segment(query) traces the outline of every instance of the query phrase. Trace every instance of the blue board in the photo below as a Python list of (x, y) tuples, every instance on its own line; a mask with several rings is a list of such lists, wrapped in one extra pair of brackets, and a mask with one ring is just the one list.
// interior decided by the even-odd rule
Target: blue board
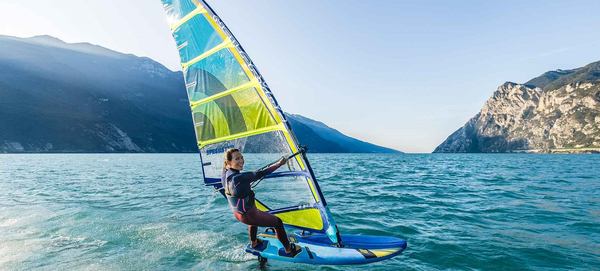
[(278, 252), (284, 247), (278, 240), (274, 234), (263, 233), (259, 234), (259, 238), (268, 242), (263, 250), (257, 250), (248, 245), (245, 252), (264, 258), (283, 261), (312, 264), (325, 265), (338, 265), (361, 264), (369, 263), (388, 259), (401, 253), (407, 246), (406, 241), (398, 238), (392, 237), (373, 236), (365, 235), (342, 235), (344, 247), (338, 247), (330, 241), (326, 235), (322, 234), (295, 232), (289, 236), (291, 242), (302, 248), (302, 251), (294, 257), (290, 257), (280, 256)]

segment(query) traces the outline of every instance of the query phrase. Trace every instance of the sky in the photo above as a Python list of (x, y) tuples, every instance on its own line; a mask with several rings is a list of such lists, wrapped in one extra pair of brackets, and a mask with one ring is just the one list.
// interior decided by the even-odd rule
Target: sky
[[(336, 1), (306, 0), (302, 1), (260, 0), (208, 0), (209, 4), (228, 26), (257, 66), (284, 110), (318, 120), (350, 136), (373, 143), (407, 152), (430, 152), (448, 136), (476, 114), (498, 86), (507, 81), (523, 83), (549, 70), (576, 68), (600, 60), (600, 1), (416, 1), (384, 0), (376, 1), (352, 0)], [(50, 35), (68, 42), (88, 42), (126, 53), (149, 57), (174, 70), (180, 70), (178, 54), (159, 0), (108, 1), (104, 0), (0, 0), (0, 35), (27, 37), (38, 35)]]

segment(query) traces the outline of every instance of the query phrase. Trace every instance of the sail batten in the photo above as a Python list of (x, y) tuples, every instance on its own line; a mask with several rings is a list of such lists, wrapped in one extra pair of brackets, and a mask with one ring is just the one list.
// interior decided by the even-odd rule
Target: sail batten
[[(204, 182), (219, 189), (221, 183), (213, 181), (220, 179), (222, 170), (222, 155), (224, 150), (234, 147), (240, 149), (247, 157), (248, 162), (266, 163), (299, 151), (299, 145), (285, 116), (268, 86), (254, 64), (225, 24), (203, 0), (162, 0), (163, 6), (172, 22), (170, 25), (180, 56), (201, 159)], [(290, 174), (276, 174), (271, 177), (277, 180), (262, 183), (255, 188), (257, 196), (257, 205), (259, 209), (270, 212), (281, 218), (285, 225), (327, 234), (334, 243), (337, 239), (335, 225), (306, 156), (301, 153), (288, 161), (287, 169)]]

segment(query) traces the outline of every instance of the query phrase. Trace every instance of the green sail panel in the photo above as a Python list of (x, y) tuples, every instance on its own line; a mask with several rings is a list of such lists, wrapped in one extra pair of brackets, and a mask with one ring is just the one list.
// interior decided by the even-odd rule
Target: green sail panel
[(196, 134), (199, 141), (202, 142), (239, 134), (250, 131), (271, 127), (277, 125), (276, 121), (266, 108), (259, 96), (255, 88), (247, 88), (205, 103), (197, 105), (192, 108), (192, 114), (194, 118), (194, 123), (196, 127)]
[[(239, 43), (212, 9), (203, 0), (162, 0), (177, 48), (180, 56), (198, 144), (202, 163), (203, 176), (206, 184), (220, 189), (220, 179), (222, 171), (223, 151), (232, 147), (239, 148), (246, 157), (246, 169), (258, 168), (281, 157), (286, 156), (299, 150), (297, 141), (281, 110), (266, 83)], [(277, 171), (266, 178), (255, 188), (258, 208), (280, 217), (286, 226), (291, 226), (310, 231), (326, 232), (332, 241), (337, 242), (337, 230), (309, 163), (305, 155), (298, 155)]]

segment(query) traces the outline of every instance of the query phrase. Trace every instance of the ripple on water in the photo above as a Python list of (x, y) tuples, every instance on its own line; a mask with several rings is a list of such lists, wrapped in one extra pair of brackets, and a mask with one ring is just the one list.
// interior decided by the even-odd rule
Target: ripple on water
[[(593, 270), (600, 266), (600, 198), (600, 179), (594, 170), (600, 161), (600, 156), (552, 155), (441, 155), (308, 154), (330, 208), (342, 233), (386, 235), (398, 236), (407, 239), (409, 247), (401, 256), (380, 263), (363, 266), (325, 267), (270, 262), (269, 270), (433, 270), (439, 269), (480, 270), (499, 268), (511, 270), (568, 269)], [(222, 197), (202, 184), (197, 154), (115, 155), (93, 154), (89, 155), (0, 155), (0, 245), (0, 269), (129, 270), (161, 269), (232, 270), (258, 269), (258, 265), (253, 257), (243, 252), (247, 239), (246, 227), (234, 219)]]

